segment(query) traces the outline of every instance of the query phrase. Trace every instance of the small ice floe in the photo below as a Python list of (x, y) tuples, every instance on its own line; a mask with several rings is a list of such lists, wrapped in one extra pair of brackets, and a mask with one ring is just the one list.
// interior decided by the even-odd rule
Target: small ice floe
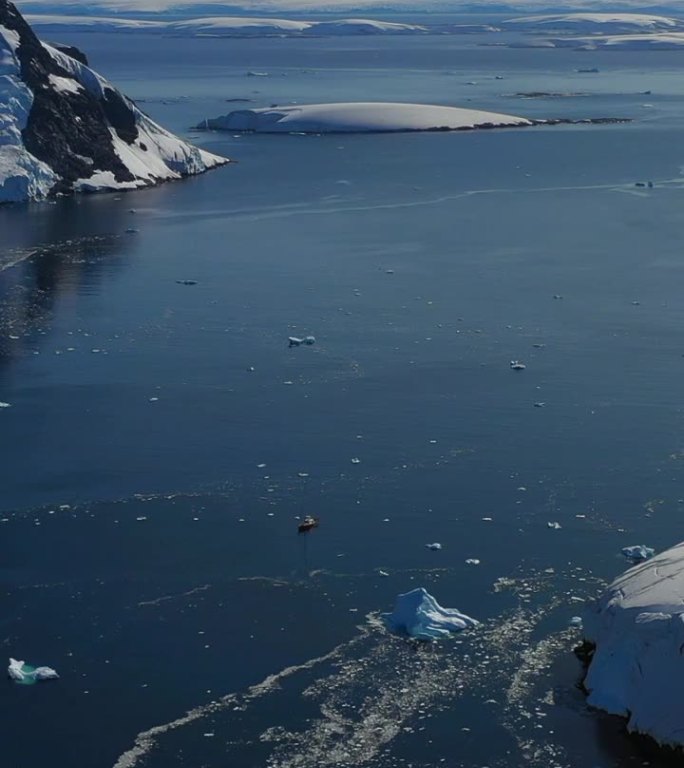
[(526, 367), (527, 366), (520, 361), (516, 360), (511, 360), (510, 363), (510, 368), (513, 370), (525, 370)]
[(642, 545), (632, 545), (634, 546), (623, 547), (621, 551), (626, 558), (635, 562), (640, 562), (651, 558), (655, 553), (655, 549)]
[(314, 336), (310, 335), (303, 337), (298, 337), (292, 336), (288, 337), (289, 347), (292, 347), (306, 345), (310, 346), (314, 344), (316, 340)]
[(540, 402), (535, 402), (534, 405), (535, 408), (544, 408), (546, 405), (546, 403), (542, 401), (538, 401)]
[(189, 286), (198, 284), (196, 280), (185, 279), (183, 280), (176, 280), (177, 284)]
[(433, 551), (437, 551), (442, 549), (442, 544), (438, 542), (432, 542), (434, 543), (429, 543), (424, 546), (427, 548)]
[(39, 681), (58, 679), (59, 677), (58, 673), (52, 668), (45, 666), (34, 667), (23, 661), (10, 658), (9, 661), (8, 674), (9, 678), (19, 684), (26, 685), (32, 685)]
[(561, 524), (555, 521), (551, 521), (547, 522), (547, 527), (550, 529), (559, 530), (562, 528)]
[(382, 577), (388, 577), (389, 575), (389, 573), (383, 570), (379, 569), (378, 568), (377, 573), (378, 575)]
[(465, 561), (466, 564), (471, 565), (479, 565), (481, 561), (479, 559), (475, 558), (467, 558)]
[(583, 622), (582, 617), (578, 616), (574, 616), (569, 620), (568, 625), (571, 627), (582, 628), (583, 624)]
[(131, 227), (129, 229), (128, 227), (125, 231), (126, 234), (134, 234), (138, 233), (139, 230), (135, 228)]
[(395, 604), (394, 611), (390, 614), (385, 614), (383, 618), (388, 628), (392, 631), (422, 640), (430, 640), (443, 638), (470, 627), (476, 627), (479, 623), (474, 619), (462, 613), (456, 609), (443, 608), (424, 588), (417, 588), (406, 593), (398, 595)]
[(4, 408), (8, 408), (12, 406), (11, 405), (10, 403), (0, 401), (0, 409)]
[(361, 463), (361, 459), (357, 457), (353, 457), (351, 460), (351, 463), (357, 465)]

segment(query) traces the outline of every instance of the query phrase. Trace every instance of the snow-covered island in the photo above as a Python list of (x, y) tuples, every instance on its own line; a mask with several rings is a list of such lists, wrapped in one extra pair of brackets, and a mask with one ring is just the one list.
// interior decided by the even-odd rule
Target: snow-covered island
[(236, 110), (222, 116), (205, 120), (197, 127), (209, 130), (244, 131), (263, 133), (297, 133), (310, 134), (333, 133), (353, 133), (472, 130), (499, 127), (530, 126), (533, 121), (520, 117), (477, 110), (452, 107), (415, 104), (372, 102), (341, 103), (302, 105), (257, 109)]
[(81, 52), (41, 43), (14, 5), (6, 0), (0, 0), (0, 203), (42, 199), (54, 195), (74, 192), (132, 189), (203, 172), (229, 161), (188, 144), (159, 126), (102, 77), (88, 67)]
[(628, 719), (628, 730), (649, 736), (662, 745), (684, 747), (684, 662), (684, 542), (628, 570), (611, 584), (584, 617), (585, 639), (593, 651), (584, 683), (590, 705)]

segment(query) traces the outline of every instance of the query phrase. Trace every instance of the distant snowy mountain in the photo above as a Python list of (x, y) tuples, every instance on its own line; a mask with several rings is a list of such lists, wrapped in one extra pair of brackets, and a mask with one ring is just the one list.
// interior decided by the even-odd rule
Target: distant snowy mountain
[(118, 14), (157, 14), (172, 13), (176, 16), (192, 17), (222, 15), (277, 15), (295, 13), (322, 14), (328, 13), (352, 15), (398, 11), (404, 13), (462, 12), (495, 13), (551, 13), (579, 11), (595, 12), (620, 10), (620, 12), (652, 10), (659, 13), (682, 13), (681, 0), (557, 0), (553, 3), (549, 0), (92, 0), (87, 4), (80, 0), (18, 0), (22, 10), (28, 13), (87, 14), (99, 15)]
[(109, 83), (86, 65), (84, 56), (74, 49), (42, 44), (11, 2), (0, 0), (0, 203), (32, 200), (79, 191), (93, 191), (137, 188), (206, 171), (228, 161), (187, 144), (155, 123)]
[[(180, 21), (144, 20), (121, 17), (47, 14), (29, 14), (26, 18), (35, 29), (47, 34), (56, 34), (78, 31), (114, 32), (119, 31), (178, 36), (203, 37), (264, 37), (321, 36), (423, 34), (430, 32), (426, 26), (365, 19), (340, 19), (321, 21), (292, 20), (268, 17), (251, 17), (217, 16), (185, 19)], [(463, 31), (458, 25), (451, 25), (451, 31), (455, 34), (465, 31), (472, 31), (472, 26)]]
[(517, 17), (502, 22), (503, 26), (508, 28), (529, 31), (566, 31), (576, 33), (596, 33), (601, 34), (639, 32), (670, 31), (684, 29), (684, 20), (664, 16), (636, 13), (567, 13)]

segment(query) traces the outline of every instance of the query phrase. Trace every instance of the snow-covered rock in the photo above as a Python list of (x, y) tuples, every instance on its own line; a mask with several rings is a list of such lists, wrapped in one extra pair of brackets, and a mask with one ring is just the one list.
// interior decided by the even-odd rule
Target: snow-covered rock
[(53, 46), (41, 43), (13, 5), (6, 0), (0, 0), (0, 203), (40, 199), (51, 195), (83, 190), (131, 189), (202, 172), (228, 161), (184, 142), (154, 122), (106, 80), (78, 59)]
[(479, 622), (455, 609), (444, 608), (438, 604), (434, 597), (423, 588), (417, 588), (406, 593), (398, 595), (393, 612), (384, 616), (385, 623), (392, 631), (408, 635), (414, 638), (424, 640), (440, 639), (470, 627), (476, 627)]
[(9, 678), (20, 684), (27, 685), (31, 685), (39, 681), (58, 679), (60, 675), (53, 669), (46, 666), (33, 667), (29, 665), (24, 661), (11, 658), (9, 659), (8, 674)]
[(346, 133), (457, 130), (498, 127), (532, 125), (531, 121), (521, 117), (475, 110), (441, 106), (374, 102), (360, 103), (316, 104), (234, 111), (220, 117), (203, 121), (198, 127), (212, 130), (245, 131), (265, 133)]
[(613, 582), (584, 617), (585, 639), (595, 647), (584, 682), (588, 695), (589, 704), (613, 714), (628, 718), (628, 730), (650, 736), (663, 745), (684, 746), (684, 699), (681, 694), (684, 689), (684, 542), (630, 569)]
[(530, 31), (547, 31), (551, 30), (575, 32), (598, 33), (639, 32), (684, 29), (684, 20), (665, 16), (637, 13), (568, 13), (566, 14), (549, 14), (512, 18), (502, 23), (505, 27)]

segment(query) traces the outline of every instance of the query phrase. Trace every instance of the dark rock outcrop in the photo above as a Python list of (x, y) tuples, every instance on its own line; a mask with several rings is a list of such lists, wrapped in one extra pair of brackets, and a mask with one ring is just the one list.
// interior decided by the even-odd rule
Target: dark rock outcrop
[[(24, 145), (31, 154), (51, 167), (61, 179), (60, 185), (64, 191), (76, 180), (89, 177), (97, 169), (111, 171), (118, 182), (132, 181), (134, 177), (115, 152), (107, 122), (107, 115), (102, 102), (82, 88), (75, 92), (56, 92), (50, 81), (50, 75), (67, 78), (71, 77), (70, 73), (61, 67), (44, 47), (13, 4), (5, 0), (0, 0), (0, 24), (19, 35), (20, 42), (17, 53), (21, 68), (22, 79), (33, 93), (34, 101), (26, 126), (22, 133)], [(126, 123), (120, 115), (121, 104), (111, 109), (119, 116), (121, 124)]]
[(6, 88), (0, 89), (0, 146), (4, 156), (0, 168), (0, 202), (34, 199), (77, 191), (99, 191), (137, 188), (200, 173), (228, 162), (186, 142), (163, 129), (104, 78), (88, 67), (86, 56), (76, 48), (61, 45), (53, 46), (41, 42), (13, 4), (7, 0), (0, 1), (0, 75), (7, 75)]

